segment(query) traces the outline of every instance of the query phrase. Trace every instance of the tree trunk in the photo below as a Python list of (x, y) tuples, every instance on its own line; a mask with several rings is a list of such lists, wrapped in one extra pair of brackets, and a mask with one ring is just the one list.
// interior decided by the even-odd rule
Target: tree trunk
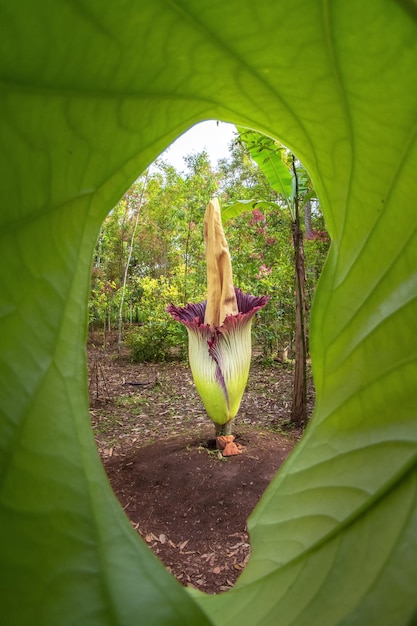
[(294, 387), (292, 410), (292, 421), (301, 427), (306, 422), (307, 412), (306, 408), (307, 392), (307, 384), (306, 363), (307, 351), (306, 328), (305, 324), (306, 316), (305, 293), (304, 285), (305, 281), (305, 276), (303, 242), (303, 234), (300, 228), (295, 222), (293, 225), (293, 238), (295, 250), (295, 274), (296, 319), (295, 336), (295, 364)]
[(292, 224), (292, 231), (294, 250), (295, 282), (296, 312), (295, 347), (295, 363), (294, 388), (292, 410), (292, 421), (299, 426), (303, 426), (307, 421), (307, 344), (306, 321), (305, 278), (304, 247), (303, 246), (303, 233), (300, 226), (300, 221), (298, 201), (298, 181), (294, 158), (293, 156), (293, 170), (295, 178), (296, 190), (294, 201), (294, 220)]
[(313, 236), (312, 220), (311, 213), (311, 200), (308, 200), (304, 205), (304, 223), (305, 227), (306, 239), (311, 239)]
[(139, 201), (136, 210), (135, 220), (130, 242), (127, 261), (125, 266), (122, 287), (118, 318), (118, 349), (121, 350), (122, 342), (123, 318), (123, 309), (129, 268), (132, 255), (140, 211), (142, 207), (149, 174), (149, 169), (146, 173)]
[(190, 209), (190, 218), (189, 216), (187, 235), (185, 250), (185, 256), (184, 279), (184, 286), (183, 305), (186, 306), (188, 301), (187, 286), (188, 271), (189, 259), (189, 251), (191, 232), (192, 210), (192, 203)]

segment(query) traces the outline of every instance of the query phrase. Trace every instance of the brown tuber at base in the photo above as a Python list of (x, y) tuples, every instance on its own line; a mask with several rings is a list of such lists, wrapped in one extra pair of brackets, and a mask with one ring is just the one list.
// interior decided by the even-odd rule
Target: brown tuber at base
[(216, 445), (217, 449), (222, 451), (223, 456), (234, 456), (242, 453), (242, 445), (234, 443), (234, 435), (221, 435), (216, 437)]

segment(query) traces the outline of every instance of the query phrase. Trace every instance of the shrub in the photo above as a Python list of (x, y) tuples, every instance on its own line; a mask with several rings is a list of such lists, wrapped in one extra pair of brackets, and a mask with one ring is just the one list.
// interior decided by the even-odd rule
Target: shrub
[(166, 307), (171, 301), (180, 302), (182, 298), (180, 282), (176, 276), (170, 278), (163, 276), (157, 278), (146, 277), (140, 282), (143, 291), (140, 303), (140, 314), (143, 321), (142, 325), (129, 332), (127, 336), (127, 342), (131, 349), (131, 359), (137, 362), (161, 362), (175, 360), (182, 360), (186, 359), (187, 343), (187, 337), (186, 330), (170, 318), (166, 311)]
[(185, 329), (174, 323), (168, 320), (151, 320), (128, 334), (128, 344), (131, 348), (131, 357), (134, 362), (163, 362), (175, 360), (183, 360), (186, 358), (187, 344), (187, 338)]

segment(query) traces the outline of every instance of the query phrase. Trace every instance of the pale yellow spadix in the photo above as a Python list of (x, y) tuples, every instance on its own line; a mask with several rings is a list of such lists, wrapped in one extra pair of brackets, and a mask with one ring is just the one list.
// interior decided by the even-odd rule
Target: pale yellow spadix
[(225, 236), (222, 224), (219, 202), (215, 197), (207, 206), (204, 219), (204, 235), (206, 250), (207, 278), (207, 301), (204, 322), (212, 327), (221, 326), (227, 315), (236, 315), (239, 311), (233, 281), (232, 268), (229, 249)]

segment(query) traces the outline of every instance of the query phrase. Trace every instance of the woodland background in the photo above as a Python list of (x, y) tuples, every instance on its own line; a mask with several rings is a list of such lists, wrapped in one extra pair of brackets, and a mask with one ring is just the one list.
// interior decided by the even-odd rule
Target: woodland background
[[(130, 188), (103, 223), (97, 243), (92, 271), (89, 311), (90, 330), (101, 331), (104, 345), (110, 332), (118, 329), (119, 343), (130, 346), (132, 359), (138, 362), (156, 362), (186, 359), (186, 330), (166, 313), (165, 308), (171, 301), (178, 305), (205, 300), (206, 274), (203, 234), (203, 219), (206, 206), (211, 197), (218, 196), (222, 207), (241, 200), (262, 200), (261, 207), (246, 211), (224, 223), (231, 254), (235, 285), (245, 291), (258, 295), (270, 295), (270, 303), (258, 315), (253, 328), (254, 355), (259, 362), (294, 360), (295, 320), (295, 294), (294, 251), (291, 216), (284, 198), (274, 190), (236, 133), (236, 137), (230, 145), (228, 157), (218, 161), (217, 166), (212, 168), (208, 154), (204, 151), (184, 157), (184, 169), (180, 171), (162, 159), (156, 161)], [(301, 223), (305, 258), (305, 305), (308, 318), (314, 293), (330, 244), (319, 203), (313, 192), (303, 207)]]

